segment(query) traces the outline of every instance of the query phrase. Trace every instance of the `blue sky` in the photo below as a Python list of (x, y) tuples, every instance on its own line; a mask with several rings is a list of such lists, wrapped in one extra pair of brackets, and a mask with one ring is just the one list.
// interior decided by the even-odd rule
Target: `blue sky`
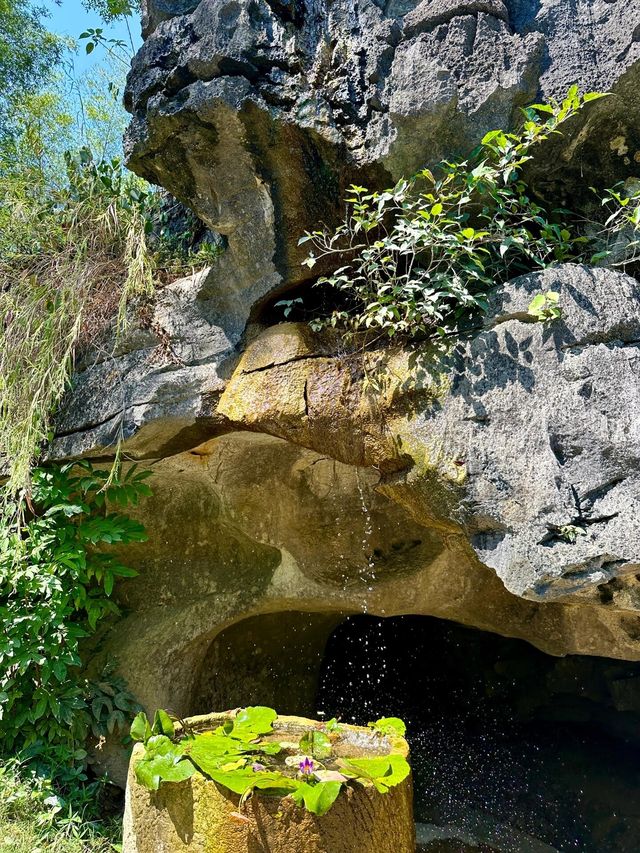
[[(60, 4), (51, 3), (46, 6), (50, 11), (50, 16), (45, 23), (48, 29), (59, 34), (67, 36), (77, 40), (79, 35), (88, 28), (103, 27), (105, 37), (120, 39), (129, 44), (129, 35), (126, 24), (120, 20), (108, 25), (101, 22), (100, 17), (94, 12), (87, 12), (80, 0), (63, 0)], [(103, 50), (97, 49), (87, 57), (84, 46), (82, 42), (77, 53), (76, 70), (81, 73), (100, 62), (103, 57)], [(129, 25), (135, 48), (139, 47), (141, 43), (139, 19), (129, 19)]]

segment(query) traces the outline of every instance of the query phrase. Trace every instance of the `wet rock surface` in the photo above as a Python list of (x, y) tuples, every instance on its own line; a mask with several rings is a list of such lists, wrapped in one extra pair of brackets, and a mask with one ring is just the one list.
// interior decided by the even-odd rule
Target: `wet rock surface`
[[(439, 353), (418, 346), (412, 353), (393, 353), (377, 370), (385, 391), (368, 394), (363, 388), (367, 368), (362, 359), (325, 355), (319, 342), (315, 349), (295, 326), (274, 327), (248, 348), (221, 398), (219, 409), (236, 426), (270, 433), (340, 459), (374, 466), (386, 473), (379, 488), (406, 507), (422, 523), (465, 534), (482, 562), (494, 569), (510, 592), (540, 601), (589, 594), (595, 601), (604, 594), (599, 588), (618, 576), (636, 579), (640, 549), (637, 500), (640, 397), (637, 382), (640, 330), (639, 286), (633, 279), (618, 273), (569, 265), (512, 281), (495, 298), (492, 315), (482, 332)], [(560, 292), (562, 318), (551, 325), (532, 323), (526, 308), (535, 293), (548, 290)]]

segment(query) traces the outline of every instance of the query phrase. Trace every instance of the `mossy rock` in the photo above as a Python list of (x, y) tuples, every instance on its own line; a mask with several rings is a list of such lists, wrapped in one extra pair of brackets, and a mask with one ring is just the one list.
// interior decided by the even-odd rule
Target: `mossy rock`
[[(164, 783), (157, 792), (150, 792), (136, 781), (135, 767), (143, 752), (142, 744), (137, 744), (131, 757), (126, 798), (123, 853), (275, 853), (415, 853), (415, 834), (412, 809), (412, 784), (411, 775), (384, 795), (374, 788), (357, 785), (345, 787), (329, 812), (320, 817), (296, 805), (292, 799), (257, 794), (242, 805), (238, 796), (198, 773), (182, 783)], [(404, 738), (382, 737), (363, 727), (341, 725), (339, 744), (352, 744), (359, 754), (370, 752), (379, 756), (381, 749), (408, 757), (408, 746)], [(274, 723), (274, 731), (288, 740), (318, 726), (317, 722), (303, 718), (281, 716)], [(217, 727), (228, 715), (213, 714), (189, 719), (188, 725), (199, 732)]]

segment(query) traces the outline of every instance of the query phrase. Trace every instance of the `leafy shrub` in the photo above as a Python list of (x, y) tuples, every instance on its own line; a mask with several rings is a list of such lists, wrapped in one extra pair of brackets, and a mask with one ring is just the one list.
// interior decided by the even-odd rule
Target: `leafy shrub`
[(486, 309), (488, 291), (512, 276), (560, 262), (582, 259), (589, 248), (587, 239), (571, 230), (567, 223), (576, 221), (566, 210), (548, 210), (532, 197), (522, 177), (523, 166), (532, 158), (532, 149), (552, 135), (587, 103), (603, 96), (594, 93), (581, 96), (574, 85), (562, 103), (536, 104), (524, 110), (524, 125), (516, 134), (495, 130), (487, 134), (467, 161), (441, 163), (435, 174), (427, 169), (383, 192), (369, 192), (365, 187), (351, 186), (345, 220), (334, 230), (325, 229), (304, 234), (299, 243), (310, 242), (312, 249), (305, 263), (311, 268), (322, 259), (325, 263), (342, 262), (342, 266), (317, 281), (321, 285), (330, 285), (347, 301), (327, 318), (315, 320), (312, 325), (318, 329), (328, 325), (346, 327), (350, 332), (369, 331), (376, 337), (447, 335), (467, 327), (478, 313)]
[[(607, 216), (603, 224), (592, 220), (585, 222), (585, 230), (589, 237), (589, 244), (595, 247), (595, 254), (591, 257), (590, 262), (625, 268), (636, 265), (640, 255), (640, 179), (631, 178), (605, 191), (600, 199), (600, 203)], [(597, 194), (596, 189), (592, 188), (593, 192)]]
[[(256, 791), (279, 796), (290, 796), (297, 804), (318, 815), (326, 814), (346, 784), (374, 786), (379, 793), (386, 793), (405, 779), (410, 771), (406, 758), (397, 753), (372, 757), (338, 757), (333, 754), (333, 741), (340, 731), (335, 720), (306, 732), (295, 742), (278, 742), (273, 739), (273, 724), (278, 714), (272, 708), (256, 706), (243, 709), (213, 731), (200, 733), (190, 732), (176, 734), (174, 725), (165, 711), (157, 710), (152, 726), (143, 713), (138, 714), (131, 728), (131, 737), (144, 744), (144, 753), (135, 766), (137, 782), (151, 790), (157, 790), (161, 784), (184, 781), (198, 771), (241, 797), (241, 803)], [(397, 737), (405, 731), (404, 723), (396, 718), (384, 718), (370, 725), (379, 736)], [(275, 756), (280, 756), (279, 764), (273, 764)]]
[(92, 682), (81, 671), (80, 640), (93, 634), (101, 622), (119, 612), (111, 597), (116, 580), (133, 576), (135, 572), (121, 563), (111, 547), (145, 539), (144, 527), (113, 507), (126, 508), (151, 492), (145, 481), (149, 473), (131, 468), (124, 476), (95, 469), (88, 461), (78, 465), (35, 469), (26, 519), (15, 515), (0, 530), (0, 752), (17, 754), (64, 787), (86, 779), (87, 754), (85, 743), (90, 731), (95, 737), (112, 731), (130, 720), (135, 706), (122, 681), (111, 679), (109, 670)]

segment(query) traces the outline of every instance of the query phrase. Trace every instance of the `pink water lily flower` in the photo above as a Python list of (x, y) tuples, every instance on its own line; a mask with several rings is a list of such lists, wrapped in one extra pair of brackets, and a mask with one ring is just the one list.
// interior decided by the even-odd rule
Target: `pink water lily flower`
[(299, 771), (302, 775), (309, 776), (314, 772), (315, 766), (314, 762), (310, 757), (305, 757), (304, 760), (299, 763)]

